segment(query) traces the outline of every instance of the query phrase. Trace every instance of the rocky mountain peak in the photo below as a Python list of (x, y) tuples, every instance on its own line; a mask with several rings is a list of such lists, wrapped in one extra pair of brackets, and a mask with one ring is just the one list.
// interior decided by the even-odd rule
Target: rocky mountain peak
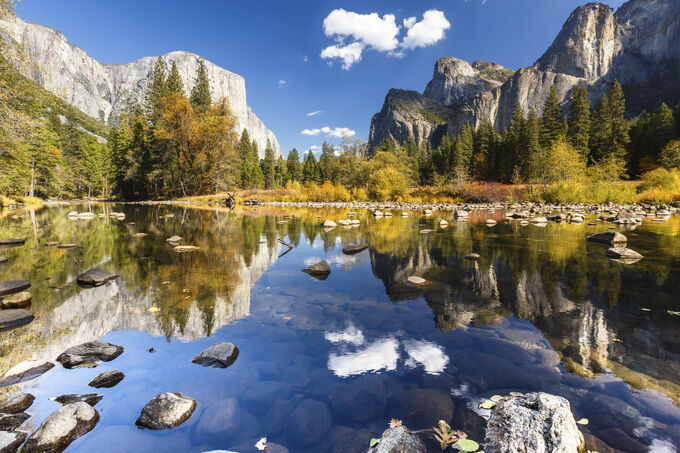
[(491, 78), (486, 78), (482, 75), (480, 70), (473, 67), (466, 61), (452, 57), (445, 57), (438, 60), (435, 64), (433, 78), (428, 84), (423, 94), (427, 97), (437, 101), (445, 105), (454, 105), (471, 98), (480, 93), (491, 89), (502, 84), (500, 82)]

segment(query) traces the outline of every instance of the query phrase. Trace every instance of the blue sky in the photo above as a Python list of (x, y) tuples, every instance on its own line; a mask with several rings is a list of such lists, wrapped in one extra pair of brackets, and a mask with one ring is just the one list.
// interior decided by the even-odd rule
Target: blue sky
[[(301, 151), (321, 145), (324, 139), (336, 144), (340, 140), (321, 131), (317, 135), (302, 135), (303, 129), (308, 132), (345, 128), (356, 132), (356, 137), (366, 141), (370, 127), (370, 119), (381, 107), (389, 87), (422, 91), (432, 76), (433, 65), (439, 57), (454, 56), (472, 62), (474, 60), (494, 61), (514, 69), (532, 64), (548, 47), (573, 9), (587, 2), (585, 0), (425, 0), (413, 1), (321, 0), (312, 2), (197, 0), (119, 0), (114, 2), (92, 0), (23, 0), (16, 12), (26, 20), (59, 28), (70, 41), (104, 63), (125, 63), (142, 57), (186, 49), (246, 78), (248, 104), (278, 137), (284, 154), (294, 147)], [(331, 46), (338, 48), (355, 43), (355, 47), (362, 47), (361, 60), (343, 70), (343, 60), (321, 58), (322, 51)], [(440, 12), (418, 27), (428, 9)], [(323, 21), (335, 10), (345, 10), (328, 18), (326, 34)], [(338, 33), (347, 33), (341, 45), (337, 42)], [(619, 7), (624, 0), (609, 1), (610, 6)], [(394, 27), (384, 15), (394, 15)], [(362, 15), (377, 13), (377, 17), (367, 18)], [(397, 36), (389, 35), (399, 25)]]

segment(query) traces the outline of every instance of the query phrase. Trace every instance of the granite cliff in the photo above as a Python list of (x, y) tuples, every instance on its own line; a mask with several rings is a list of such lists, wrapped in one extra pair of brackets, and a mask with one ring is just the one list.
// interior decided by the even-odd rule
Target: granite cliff
[[(10, 39), (20, 45), (26, 58), (21, 59), (19, 66), (23, 74), (87, 114), (107, 124), (115, 121), (119, 114), (129, 108), (143, 103), (144, 95), (156, 57), (145, 57), (130, 63), (122, 64), (103, 64), (91, 57), (82, 49), (69, 42), (62, 33), (52, 28), (24, 21), (17, 17), (0, 20), (0, 27), (6, 40)], [(213, 101), (225, 96), (238, 122), (239, 132), (247, 128), (251, 137), (257, 142), (262, 157), (268, 139), (278, 154), (281, 148), (276, 137), (255, 114), (247, 104), (245, 82), (243, 77), (222, 68), (206, 60), (205, 63), (211, 84)], [(188, 95), (191, 88), (200, 56), (185, 51), (177, 51), (161, 56), (168, 66), (176, 63)]]
[[(589, 86), (592, 100), (596, 101), (612, 81), (618, 79), (622, 84), (626, 95), (629, 114), (636, 114), (643, 110), (654, 110), (663, 102), (674, 104), (680, 102), (680, 91), (676, 89), (680, 78), (680, 3), (676, 0), (630, 0), (615, 11), (609, 6), (599, 3), (590, 3), (578, 8), (570, 15), (551, 46), (533, 65), (519, 70), (505, 80), (501, 77), (489, 77), (489, 67), (481, 68), (477, 62), (470, 67), (466, 62), (448, 57), (439, 60), (435, 66), (434, 76), (422, 95), (413, 92), (410, 99), (418, 99), (418, 105), (405, 102), (404, 111), (386, 108), (395, 90), (391, 90), (381, 111), (373, 117), (369, 144), (372, 148), (386, 138), (400, 143), (414, 137), (418, 143), (429, 142), (436, 146), (444, 133), (455, 134), (466, 121), (476, 125), (488, 118), (500, 132), (509, 125), (514, 107), (518, 103), (527, 111), (534, 107), (540, 115), (551, 87), (555, 86), (561, 102), (566, 105), (574, 88), (581, 84)], [(445, 123), (434, 121), (426, 115), (413, 115), (420, 105), (428, 102), (430, 110), (449, 109)], [(434, 131), (434, 133), (417, 135), (409, 131)], [(504, 74), (500, 66), (496, 73)]]

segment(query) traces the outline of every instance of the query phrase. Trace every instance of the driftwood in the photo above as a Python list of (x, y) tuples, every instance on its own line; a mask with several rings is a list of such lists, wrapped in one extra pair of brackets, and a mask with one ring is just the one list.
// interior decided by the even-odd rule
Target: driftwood
[(225, 206), (231, 209), (235, 208), (236, 202), (234, 198), (233, 195), (228, 192), (227, 193), (227, 197), (224, 201)]
[(285, 242), (281, 239), (278, 239), (278, 242), (287, 247), (289, 248), (284, 252), (280, 254), (278, 258), (280, 258), (282, 257), (291, 251), (294, 247), (294, 246)]

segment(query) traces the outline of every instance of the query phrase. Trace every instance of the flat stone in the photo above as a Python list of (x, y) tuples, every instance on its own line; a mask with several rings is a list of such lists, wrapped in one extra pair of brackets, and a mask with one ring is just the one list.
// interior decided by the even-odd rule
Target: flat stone
[(77, 278), (77, 283), (82, 286), (87, 287), (100, 286), (119, 277), (119, 275), (111, 273), (110, 272), (94, 268), (96, 269), (91, 269), (81, 274)]
[(95, 388), (109, 388), (113, 387), (123, 380), (125, 376), (121, 371), (117, 370), (110, 370), (105, 372), (101, 373), (92, 379), (88, 385)]
[(346, 255), (352, 255), (357, 254), (365, 250), (370, 246), (367, 245), (353, 245), (342, 248), (342, 253)]
[(333, 228), (337, 226), (336, 222), (332, 221), (333, 220), (326, 219), (322, 224), (323, 227), (328, 228)]
[(28, 434), (20, 431), (0, 431), (0, 453), (15, 453), (23, 443)]
[(44, 246), (49, 247), (53, 247), (57, 246), (61, 244), (60, 242), (53, 241), (49, 241), (44, 244)]
[(98, 402), (102, 400), (103, 396), (95, 393), (91, 393), (87, 394), (66, 394), (57, 397), (53, 400), (63, 405), (70, 404), (78, 402), (83, 402), (88, 404), (91, 406), (95, 406)]
[(314, 264), (304, 269), (302, 271), (313, 277), (321, 280), (325, 280), (331, 272), (330, 266), (325, 260)]
[(32, 394), (27, 393), (23, 393), (9, 399), (3, 403), (0, 407), (0, 413), (13, 414), (23, 412), (29, 408), (32, 404), (35, 398)]
[(88, 342), (69, 348), (57, 357), (57, 361), (61, 363), (66, 368), (73, 368), (85, 362), (93, 362), (102, 361), (107, 362), (114, 359), (124, 352), (123, 347), (99, 340), (96, 341)]
[(29, 418), (30, 418), (30, 415), (24, 412), (19, 413), (7, 414), (0, 414), (0, 430), (11, 431), (15, 430)]
[(3, 309), (10, 309), (23, 308), (31, 305), (32, 298), (31, 293), (26, 291), (22, 291), (11, 295), (0, 298), (0, 307)]
[(132, 238), (143, 238), (149, 235), (146, 233), (140, 233), (142, 232), (134, 234), (133, 234)]
[(79, 246), (78, 244), (70, 243), (68, 244), (61, 244), (57, 245), (57, 248), (62, 249), (66, 249), (75, 248)]
[(54, 364), (48, 361), (40, 360), (27, 360), (16, 365), (6, 372), (2, 379), (0, 379), (0, 387), (4, 387), (33, 379), (43, 374), (55, 366)]
[(175, 246), (173, 249), (174, 252), (181, 253), (185, 253), (189, 252), (198, 251), (200, 247), (192, 246), (185, 245), (183, 246)]
[(23, 309), (4, 309), (0, 311), (0, 332), (6, 330), (17, 328), (29, 323), (35, 319), (32, 313)]
[(385, 431), (377, 445), (368, 449), (368, 453), (426, 453), (426, 449), (419, 437), (404, 426), (392, 428)]
[(196, 401), (179, 393), (162, 393), (151, 399), (142, 410), (140, 417), (134, 422), (138, 426), (155, 430), (164, 430), (173, 428), (180, 425), (190, 418), (196, 406)]
[(590, 235), (586, 238), (588, 241), (600, 243), (613, 244), (623, 244), (627, 243), (627, 237), (620, 233), (613, 231), (607, 232), (597, 233)]
[(613, 259), (629, 261), (637, 261), (643, 258), (643, 256), (634, 250), (623, 247), (611, 247), (606, 252), (606, 256)]
[(415, 285), (421, 285), (427, 282), (426, 281), (424, 278), (416, 276), (411, 276), (407, 278), (408, 283)]
[(571, 412), (569, 402), (564, 398), (544, 393), (532, 393), (518, 397), (507, 397), (498, 402), (488, 423), (485, 446), (484, 450), (488, 453), (546, 452), (561, 453), (572, 453), (581, 451), (584, 446), (584, 440)]
[(5, 263), (9, 262), (8, 261), (8, 258), (4, 257), (5, 256), (0, 256), (0, 264)]
[(548, 222), (548, 220), (544, 217), (536, 217), (529, 220), (531, 224), (544, 224)]
[(476, 261), (481, 259), (481, 257), (479, 254), (475, 253), (471, 253), (466, 255), (465, 255), (464, 259), (469, 260)]
[(31, 287), (31, 283), (27, 281), (23, 280), (14, 280), (10, 281), (0, 282), (0, 296), (4, 296), (27, 290)]
[(166, 239), (167, 242), (172, 244), (175, 243), (179, 243), (181, 242), (183, 238), (179, 236), (175, 235), (174, 235), (169, 238)]
[(213, 345), (200, 353), (193, 358), (191, 362), (204, 366), (208, 366), (216, 368), (227, 368), (235, 362), (239, 354), (239, 349), (234, 344), (227, 342), (221, 342)]
[(22, 453), (55, 452), (62, 451), (76, 439), (90, 431), (95, 427), (99, 419), (99, 413), (91, 406), (83, 402), (78, 402), (70, 404), (64, 405), (49, 415), (36, 431), (29, 437), (22, 449)]
[(0, 246), (9, 246), (24, 245), (25, 243), (25, 239), (9, 238), (7, 239), (0, 239)]

